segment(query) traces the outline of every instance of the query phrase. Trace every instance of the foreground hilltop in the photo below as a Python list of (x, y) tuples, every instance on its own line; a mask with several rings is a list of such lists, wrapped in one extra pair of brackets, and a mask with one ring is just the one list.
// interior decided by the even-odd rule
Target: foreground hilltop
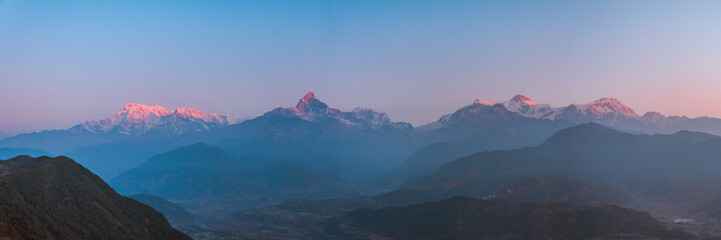
[(45, 157), (34, 158), (27, 156), (20, 156), (4, 161), (0, 161), (0, 212), (0, 239), (190, 239), (189, 237), (171, 227), (167, 220), (159, 213), (150, 207), (118, 194), (98, 177), (69, 158), (60, 156), (55, 158)]

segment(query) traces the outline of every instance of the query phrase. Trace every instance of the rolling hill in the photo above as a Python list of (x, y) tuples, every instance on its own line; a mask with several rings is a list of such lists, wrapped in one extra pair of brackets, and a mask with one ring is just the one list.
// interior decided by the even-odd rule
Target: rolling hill
[(27, 156), (21, 156), (0, 162), (0, 233), (0, 238), (7, 239), (191, 239), (182, 233), (172, 228), (163, 215), (151, 208), (132, 199), (124, 197), (118, 194), (98, 177), (72, 160), (62, 156), (57, 158), (43, 157), (34, 158)]

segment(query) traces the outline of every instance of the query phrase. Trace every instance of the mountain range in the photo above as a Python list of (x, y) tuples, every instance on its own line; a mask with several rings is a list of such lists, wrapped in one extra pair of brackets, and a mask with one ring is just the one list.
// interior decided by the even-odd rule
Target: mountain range
[[(392, 121), (387, 114), (362, 108), (345, 111), (331, 107), (309, 92), (292, 107), (281, 107), (244, 121), (225, 115), (204, 113), (182, 108), (172, 111), (160, 107), (129, 104), (118, 113), (104, 120), (85, 122), (70, 129), (27, 134), (0, 140), (0, 153), (9, 158), (14, 154), (55, 155), (41, 146), (60, 146), (69, 149), (62, 152), (107, 181), (119, 194), (130, 195), (170, 216), (173, 224), (194, 237), (221, 236), (296, 238), (404, 238), (427, 239), (484, 236), (490, 239), (542, 237), (561, 238), (586, 238), (590, 235), (608, 237), (664, 238), (664, 234), (686, 239), (687, 233), (668, 229), (653, 217), (666, 221), (677, 213), (644, 206), (650, 198), (663, 204), (677, 204), (682, 214), (713, 218), (720, 207), (721, 192), (713, 182), (721, 175), (721, 138), (708, 133), (683, 130), (669, 134), (663, 132), (689, 125), (713, 128), (713, 120), (706, 125), (695, 125), (700, 120), (658, 116), (652, 118), (637, 115), (631, 108), (612, 98), (605, 98), (587, 104), (556, 108), (519, 95), (502, 102), (477, 100), (426, 125), (415, 127), (408, 123)], [(514, 229), (476, 230), (487, 222), (518, 222)], [(625, 222), (624, 226), (606, 225), (592, 229), (585, 223)], [(394, 220), (394, 225), (377, 225), (382, 215)], [(34, 176), (39, 179), (53, 179), (53, 171)], [(455, 209), (478, 211), (477, 217), (465, 215)], [(416, 221), (412, 216), (438, 220), (432, 223)], [(566, 217), (584, 219), (572, 222), (559, 220)], [(44, 183), (31, 180), (33, 188)], [(551, 220), (539, 223), (535, 216)], [(632, 210), (609, 205), (619, 205), (636, 209)], [(418, 224), (429, 227), (421, 232)], [(486, 216), (487, 212), (502, 214)], [(449, 231), (449, 226), (461, 227)], [(458, 195), (472, 198), (453, 198)]]
[(221, 114), (208, 114), (199, 110), (190, 108), (179, 108), (175, 110), (167, 110), (160, 106), (150, 106), (134, 103), (128, 103), (120, 111), (105, 119), (99, 120), (87, 121), (64, 130), (47, 130), (39, 132), (21, 134), (0, 140), (0, 146), (7, 147), (30, 147), (40, 149), (54, 153), (64, 153), (82, 147), (86, 147), (115, 142), (132, 140), (140, 138), (171, 138), (186, 133), (193, 132), (206, 131), (210, 129), (223, 127), (240, 122), (240, 118), (234, 116)]
[(506, 101), (481, 100), (477, 98), (472, 104), (465, 106), (450, 114), (444, 115), (437, 121), (415, 128), (414, 137), (418, 144), (417, 150), (411, 153), (399, 166), (377, 178), (376, 185), (393, 188), (407, 180), (433, 171), (443, 164), (472, 153), (491, 150), (510, 149), (539, 145), (557, 131), (583, 123), (593, 122), (631, 133), (674, 133), (686, 131), (704, 132), (714, 134), (721, 134), (721, 119), (705, 117), (693, 118), (673, 116), (666, 117), (656, 112), (650, 112), (640, 116), (630, 107), (613, 98), (602, 98), (587, 104), (571, 104), (566, 107), (553, 107), (548, 104), (540, 104), (523, 95), (517, 95)]
[(554, 107), (547, 104), (540, 104), (523, 95), (517, 95), (507, 101), (475, 100), (471, 104), (443, 116), (434, 122), (417, 127), (408, 123), (392, 121), (387, 114), (364, 108), (356, 108), (347, 112), (327, 106), (311, 91), (301, 98), (294, 107), (274, 109), (258, 117), (247, 120), (224, 114), (208, 114), (192, 108), (169, 110), (159, 106), (149, 106), (133, 103), (127, 104), (120, 111), (105, 119), (85, 122), (64, 130), (52, 130), (18, 135), (0, 140), (0, 148), (35, 149), (55, 155), (60, 154), (70, 156), (104, 179), (110, 179), (131, 168), (138, 166), (152, 156), (180, 147), (202, 142), (223, 148), (232, 154), (288, 161), (322, 173), (340, 177), (355, 184), (373, 179), (373, 187), (393, 188), (405, 181), (433, 171), (443, 164), (472, 153), (489, 150), (510, 149), (538, 145), (557, 131), (580, 123), (595, 122), (631, 133), (672, 133), (683, 130), (721, 134), (721, 120), (707, 117), (695, 118), (673, 116), (667, 117), (653, 111), (640, 116), (634, 110), (613, 98), (603, 98), (587, 104), (572, 104), (566, 107)]
[(0, 141), (0, 146), (15, 147), (31, 146), (51, 152), (59, 152), (72, 157), (105, 179), (109, 179), (143, 162), (154, 155), (169, 151), (178, 147), (204, 142), (222, 147), (237, 155), (253, 156), (296, 163), (329, 174), (355, 179), (379, 173), (393, 165), (412, 149), (412, 140), (409, 134), (413, 130), (409, 123), (392, 122), (386, 114), (367, 109), (357, 108), (347, 113), (330, 107), (315, 97), (314, 93), (308, 92), (293, 108), (277, 108), (249, 121), (241, 121), (231, 116), (218, 114), (206, 114), (198, 110), (183, 108), (170, 111), (158, 106), (146, 106), (138, 104), (128, 104), (119, 112), (104, 120), (86, 122), (65, 130), (55, 130), (20, 135)]
[(195, 142), (203, 142), (226, 149), (231, 154), (242, 156), (256, 156), (261, 158), (291, 162), (321, 173), (338, 177), (351, 182), (358, 182), (385, 171), (395, 165), (414, 148), (412, 135), (413, 130), (410, 124), (390, 121), (386, 114), (366, 109), (356, 109), (350, 112), (346, 112), (330, 107), (315, 97), (314, 93), (309, 92), (292, 108), (277, 108), (258, 117), (227, 127), (193, 135)]
[(594, 122), (619, 129), (639, 133), (674, 133), (683, 130), (705, 132), (717, 135), (721, 135), (721, 119), (708, 117), (703, 117), (691, 118), (684, 116), (665, 116), (658, 112), (651, 111), (641, 115), (637, 114), (632, 108), (622, 103), (617, 99), (609, 97), (604, 97), (590, 103), (584, 104), (571, 104), (565, 107), (554, 107), (547, 104), (538, 104), (529, 98), (520, 94), (507, 101), (502, 101), (484, 100), (476, 99), (476, 103), (488, 105), (494, 105), (498, 104), (502, 105), (507, 109), (520, 115), (532, 118), (540, 119), (563, 120), (578, 124), (579, 123)]
[[(3, 134), (7, 139), (0, 141), (0, 146), (9, 147), (32, 147), (55, 153), (63, 153), (78, 147), (118, 141), (140, 136), (174, 136), (226, 127), (246, 120), (232, 115), (220, 114), (209, 114), (193, 108), (180, 108), (173, 110), (167, 110), (160, 106), (150, 106), (134, 103), (127, 103), (120, 111), (105, 119), (88, 121), (84, 122), (65, 130), (48, 130), (40, 132), (20, 134), (12, 137)], [(465, 114), (480, 110), (474, 105), (501, 106), (506, 110), (524, 117), (537, 119), (562, 120), (574, 123), (594, 122), (620, 129), (641, 132), (675, 132), (681, 130), (701, 131), (716, 134), (721, 133), (721, 120), (708, 117), (690, 118), (683, 116), (665, 116), (657, 112), (648, 112), (641, 116), (628, 106), (613, 98), (605, 97), (587, 104), (571, 104), (565, 107), (554, 107), (547, 104), (539, 104), (527, 97), (519, 94), (506, 101), (484, 100), (476, 99), (473, 104), (465, 107), (453, 114), (444, 115), (438, 121), (420, 126), (419, 130), (432, 129), (454, 124), (465, 119)], [(316, 98), (315, 94), (310, 90), (293, 108), (277, 108), (265, 114), (298, 118), (322, 124), (334, 124), (338, 123), (359, 128), (376, 128), (391, 127), (401, 129), (414, 129), (411, 124), (403, 122), (393, 122), (386, 114), (363, 108), (356, 108), (349, 112), (344, 112), (330, 107)]]
[(412, 129), (412, 125), (404, 122), (392, 122), (387, 114), (376, 112), (370, 109), (364, 108), (356, 108), (349, 112), (344, 112), (338, 109), (332, 108), (318, 99), (312, 91), (309, 91), (304, 97), (299, 100), (295, 107), (289, 108), (277, 108), (265, 114), (266, 115), (284, 116), (294, 118), (298, 118), (313, 122), (324, 124), (340, 124), (356, 128), (369, 128), (378, 129), (386, 127), (401, 129)]

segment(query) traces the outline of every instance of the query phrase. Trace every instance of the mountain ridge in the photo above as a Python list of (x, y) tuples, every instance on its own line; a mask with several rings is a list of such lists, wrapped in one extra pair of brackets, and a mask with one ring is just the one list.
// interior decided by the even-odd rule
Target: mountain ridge
[(173, 138), (189, 132), (199, 132), (228, 126), (244, 120), (235, 116), (222, 114), (209, 114), (193, 108), (180, 108), (173, 110), (167, 110), (160, 106), (150, 106), (134, 103), (128, 103), (120, 111), (105, 119), (86, 121), (66, 129), (48, 130), (37, 132), (20, 134), (0, 140), (0, 147), (30, 147), (58, 154), (62, 154), (80, 147), (89, 147), (97, 145), (144, 138)]
[[(596, 123), (586, 123), (557, 132), (541, 145), (510, 150), (501, 150), (480, 152), (469, 155), (444, 164), (435, 172), (407, 181), (403, 186), (414, 188), (440, 189), (450, 194), (462, 194), (474, 196), (491, 194), (524, 177), (541, 174), (562, 176), (593, 182), (626, 191), (644, 191), (668, 176), (681, 176), (696, 180), (721, 175), (717, 167), (721, 164), (712, 160), (721, 156), (719, 138), (708, 134), (693, 134), (685, 133), (669, 135), (636, 135), (618, 131)], [(678, 163), (678, 159), (688, 160), (683, 164)]]
[(120, 195), (98, 177), (69, 158), (62, 156), (53, 158), (42, 157), (19, 156), (8, 160), (0, 161), (0, 205), (0, 238), (7, 239), (190, 239), (189, 237), (172, 228), (163, 215), (146, 205)]

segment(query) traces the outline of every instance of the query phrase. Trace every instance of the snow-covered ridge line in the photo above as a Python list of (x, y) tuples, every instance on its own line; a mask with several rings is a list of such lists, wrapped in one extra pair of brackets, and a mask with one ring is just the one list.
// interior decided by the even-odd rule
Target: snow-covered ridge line
[(379, 112), (366, 108), (356, 108), (349, 112), (344, 112), (338, 109), (329, 107), (328, 105), (318, 99), (311, 90), (306, 95), (299, 100), (295, 107), (287, 108), (278, 108), (266, 114), (271, 114), (285, 116), (296, 117), (313, 122), (338, 123), (351, 127), (362, 128), (372, 128), (376, 129), (388, 126), (401, 129), (412, 128), (410, 124), (403, 122), (392, 122), (386, 113)]
[(473, 104), (483, 104), (490, 105), (501, 104), (507, 109), (520, 115), (533, 118), (556, 120), (556, 119), (572, 117), (572, 115), (595, 117), (603, 117), (609, 115), (616, 115), (631, 119), (640, 119), (640, 116), (635, 113), (635, 111), (615, 98), (605, 97), (586, 104), (571, 104), (566, 107), (553, 107), (548, 104), (538, 104), (526, 96), (518, 94), (509, 100), (501, 102), (492, 100), (484, 100), (476, 99)]
[(160, 127), (164, 130), (168, 130), (175, 134), (180, 134), (190, 131), (197, 131), (239, 123), (241, 119), (236, 116), (221, 114), (209, 114), (193, 108), (186, 108), (182, 107), (174, 110), (167, 110), (161, 106), (151, 106), (135, 103), (127, 103), (120, 111), (106, 119), (91, 121), (87, 121), (81, 124), (87, 131), (98, 133), (107, 133), (113, 131), (127, 135), (135, 135), (145, 133)]
[(622, 124), (627, 124), (631, 122), (642, 122), (641, 117), (636, 114), (634, 110), (614, 98), (602, 98), (587, 104), (571, 104), (565, 107), (554, 107), (548, 104), (540, 104), (525, 96), (519, 94), (506, 101), (486, 100), (476, 98), (472, 104), (463, 107), (451, 114), (444, 115), (437, 121), (418, 127), (417, 130), (430, 130), (454, 124), (462, 119), (479, 118), (487, 118), (492, 115), (501, 117), (504, 113), (514, 113), (520, 116), (537, 119), (552, 120), (562, 120), (574, 123), (595, 122), (609, 125)]

